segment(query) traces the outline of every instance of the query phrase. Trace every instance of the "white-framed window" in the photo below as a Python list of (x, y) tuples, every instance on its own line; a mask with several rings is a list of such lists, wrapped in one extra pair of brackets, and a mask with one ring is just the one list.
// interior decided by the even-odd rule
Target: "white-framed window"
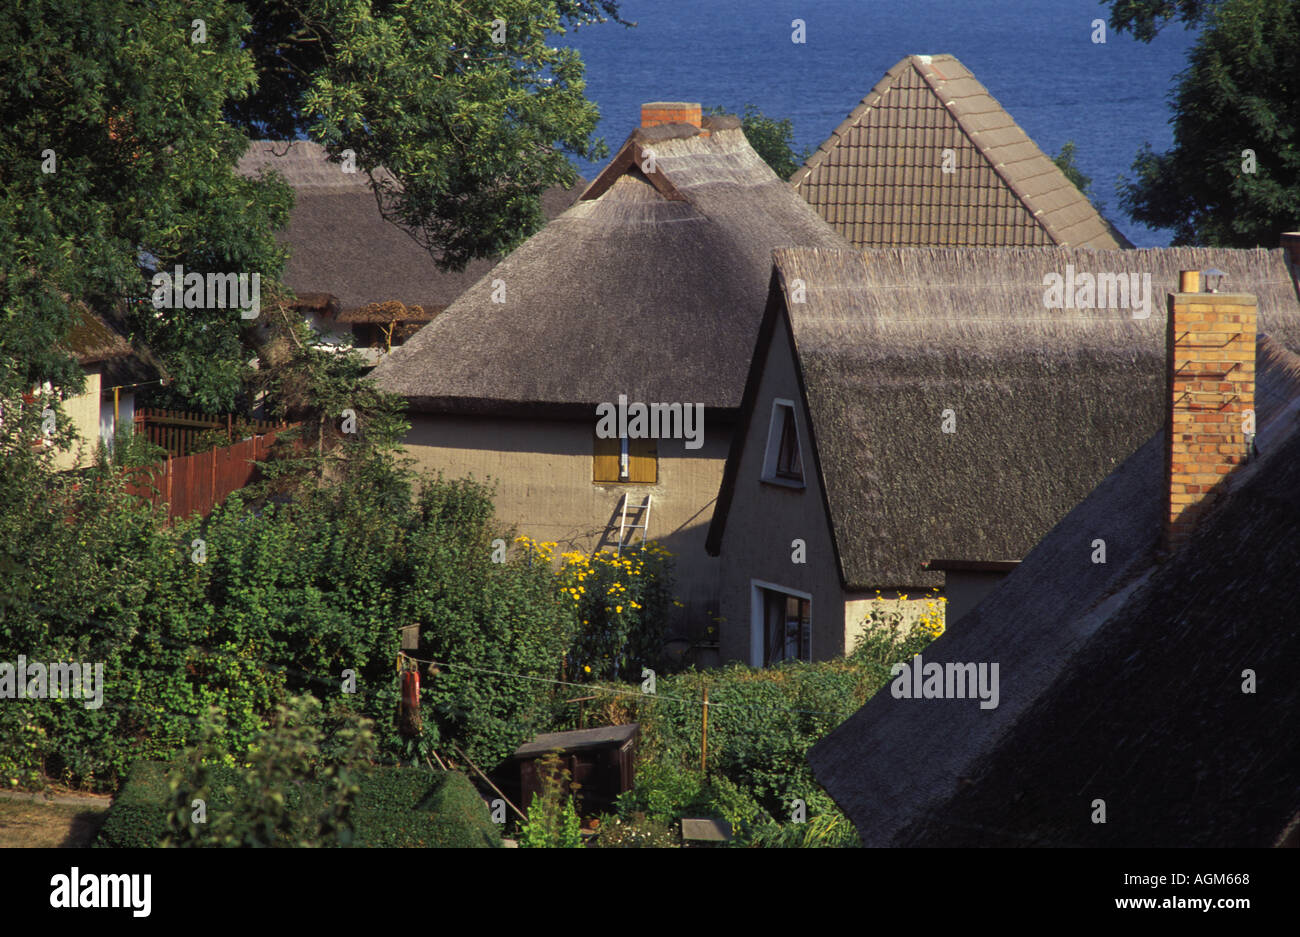
[(770, 583), (751, 580), (751, 665), (757, 667), (768, 666), (783, 660), (798, 660), (811, 661), (811, 594)]
[(764, 481), (801, 488), (804, 484), (801, 440), (794, 401), (778, 398), (773, 401), (769, 425), (769, 429), (761, 478)]

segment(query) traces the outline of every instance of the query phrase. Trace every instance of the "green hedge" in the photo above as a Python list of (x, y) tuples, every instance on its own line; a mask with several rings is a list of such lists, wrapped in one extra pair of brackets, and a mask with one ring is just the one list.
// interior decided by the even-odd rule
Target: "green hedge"
[[(474, 786), (464, 775), (456, 773), (432, 773), (415, 768), (375, 767), (364, 779), (352, 813), (357, 847), (415, 847), (476, 848), (500, 846), (500, 832)], [(113, 805), (94, 845), (98, 847), (158, 847), (167, 832), (166, 814), (169, 797), (166, 766), (158, 762), (138, 762)], [(213, 766), (210, 770), (212, 796), (208, 808), (209, 819), (229, 810), (246, 775), (240, 769)], [(287, 792), (288, 808), (308, 819), (322, 808), (324, 789), (318, 782), (306, 781)]]

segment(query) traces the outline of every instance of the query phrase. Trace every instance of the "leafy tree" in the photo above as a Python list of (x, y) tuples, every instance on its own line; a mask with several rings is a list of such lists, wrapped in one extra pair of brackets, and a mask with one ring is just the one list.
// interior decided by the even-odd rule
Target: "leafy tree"
[(385, 214), (405, 224), (448, 268), (507, 250), (541, 225), (540, 193), (577, 178), (566, 152), (594, 159), (606, 151), (592, 136), (597, 109), (584, 98), (583, 66), (575, 50), (551, 47), (552, 34), (617, 17), (616, 0), (397, 0), (217, 1), (198, 10), (187, 0), (158, 0), (143, 17), (129, 0), (36, 0), (0, 10), (0, 301), (0, 381), (15, 391), (48, 381), (74, 392), (81, 387), (81, 371), (60, 346), (73, 321), (73, 303), (81, 299), (159, 355), (171, 378), (170, 402), (206, 410), (229, 410), (239, 397), (258, 335), (237, 309), (154, 309), (149, 281), (154, 271), (259, 274), (265, 294), (273, 291), (285, 257), (271, 234), (286, 222), (293, 193), (272, 175), (251, 181), (234, 171), (251, 135), (290, 140), (308, 133), (337, 152), (350, 147), (364, 172), (384, 165), (393, 175), (380, 180)]
[(255, 60), (260, 85), (254, 95), (231, 103), (227, 115), (251, 134), (287, 139), (309, 134), (335, 153), (352, 149), (359, 169), (372, 173), (381, 165), (395, 176), (396, 184), (380, 179), (384, 215), (405, 224), (443, 267), (460, 270), (470, 259), (504, 253), (536, 230), (543, 221), (539, 197), (550, 185), (573, 185), (577, 175), (565, 152), (596, 160), (607, 152), (603, 143), (591, 140), (599, 112), (584, 96), (583, 64), (576, 50), (551, 45), (553, 35), (611, 19), (619, 21), (617, 0), (463, 0), (454, 4), (432, 0), (309, 0), (302, 2), (248, 0), (253, 29), (248, 45)]
[(1102, 0), (1102, 4), (1111, 7), (1110, 27), (1118, 31), (1130, 31), (1139, 41), (1150, 42), (1164, 26), (1171, 22), (1180, 21), (1189, 26), (1199, 25), (1222, 0)]
[(1091, 189), (1092, 179), (1080, 170), (1075, 161), (1076, 151), (1076, 144), (1071, 140), (1064, 143), (1060, 152), (1052, 158), (1054, 163), (1060, 168), (1070, 182), (1075, 185), (1083, 195), (1091, 201), (1093, 197)]
[(178, 388), (206, 409), (229, 406), (237, 390), (244, 360), (239, 309), (157, 310), (148, 302), (125, 303), (126, 298), (148, 296), (148, 273), (140, 268), (144, 251), (165, 271), (181, 263), (188, 272), (244, 272), (275, 277), (284, 260), (271, 232), (286, 221), (290, 194), (282, 184), (240, 178), (233, 170), (247, 140), (221, 116), (226, 103), (251, 92), (256, 80), (252, 57), (239, 46), (246, 14), (238, 4), (220, 0), (204, 6), (206, 43), (191, 42), (195, 7), (185, 0), (157, 0), (143, 17), (138, 6), (125, 0), (35, 0), (0, 8), (0, 306), (0, 381), (11, 390), (25, 390), (46, 380), (69, 389), (80, 389), (80, 370), (59, 345), (72, 323), (77, 300), (122, 321), (124, 328), (152, 346), (166, 362)]
[[(746, 104), (743, 113), (740, 117), (742, 130), (749, 144), (780, 179), (787, 180), (803, 165), (809, 154), (807, 150), (795, 152), (793, 142), (793, 125), (788, 118), (779, 119), (766, 116), (756, 105)], [(728, 113), (724, 108), (711, 107), (705, 113), (714, 114)]]
[(1300, 5), (1292, 0), (1225, 0), (1208, 11), (1206, 22), (1174, 97), (1174, 147), (1161, 155), (1144, 146), (1134, 163), (1137, 179), (1122, 185), (1120, 200), (1131, 217), (1148, 225), (1174, 229), (1174, 243), (1237, 247), (1276, 246), (1280, 232), (1293, 229), (1300, 214), (1300, 21)]

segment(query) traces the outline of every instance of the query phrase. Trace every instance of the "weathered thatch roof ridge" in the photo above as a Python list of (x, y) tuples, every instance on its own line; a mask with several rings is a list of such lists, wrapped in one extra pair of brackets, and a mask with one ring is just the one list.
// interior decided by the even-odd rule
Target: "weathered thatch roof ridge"
[[(325, 292), (335, 296), (344, 313), (374, 303), (397, 301), (435, 314), (451, 303), (462, 291), (493, 267), (492, 259), (473, 261), (462, 272), (441, 272), (428, 252), (403, 228), (383, 218), (369, 179), (364, 172), (344, 173), (342, 164), (330, 161), (326, 149), (312, 141), (254, 141), (239, 163), (239, 172), (252, 176), (269, 169), (282, 174), (296, 193), (288, 225), (277, 236), (292, 249), (283, 279), (299, 295)], [(580, 188), (581, 184), (570, 189), (552, 188), (543, 194), (543, 210), (548, 218), (556, 216), (571, 204)], [(378, 180), (396, 181), (382, 168), (375, 173)]]
[(632, 401), (702, 403), (711, 408), (738, 407), (766, 296), (773, 247), (798, 244), (842, 249), (847, 246), (751, 149), (735, 120), (705, 120), (703, 128), (677, 123), (636, 131), (576, 204), (519, 247), (374, 371), (383, 389), (406, 396), (414, 408), (461, 410), (494, 400), (494, 405), (593, 404), (627, 394)]
[[(911, 55), (894, 66), (790, 179), (798, 191), (855, 246), (1069, 246), (1107, 249), (1132, 246), (1098, 212), (960, 61), (950, 55)], [(945, 152), (951, 150), (951, 172), (944, 172)]]
[[(1019, 558), (1159, 426), (1163, 418), (1165, 294), (1177, 288), (1179, 269), (1225, 269), (1233, 288), (1258, 294), (1261, 327), (1292, 348), (1300, 348), (1300, 305), (1280, 251), (1193, 249), (1098, 251), (1082, 249), (928, 249), (862, 251), (780, 250), (774, 252), (779, 300), (773, 314), (787, 309), (844, 586), (851, 590), (940, 586), (944, 574), (921, 568), (931, 559), (1001, 560)], [(1151, 315), (1142, 320), (1126, 309), (1053, 309), (1044, 305), (1044, 275), (1065, 272), (1150, 273)], [(709, 538), (710, 550), (718, 550), (735, 480), (729, 464)], [(948, 410), (956, 432), (941, 431)]]
[[(898, 700), (884, 690), (809, 752), (813, 773), (852, 820), (866, 844), (982, 845), (1269, 846), (1296, 809), (1300, 770), (1293, 744), (1300, 727), (1300, 631), (1288, 625), (1300, 548), (1295, 532), (1300, 513), (1300, 359), (1264, 335), (1257, 350), (1257, 446), (1262, 456), (1233, 475), (1231, 494), (1205, 521), (1190, 543), (1164, 563), (1155, 559), (1164, 517), (1163, 427), (1053, 529), (998, 589), (923, 653), (927, 663), (998, 662), (1000, 670), (998, 707), (983, 710), (971, 699)], [(1093, 798), (1106, 800), (1109, 823), (1091, 823)], [(1244, 669), (1260, 673), (1259, 693), (1241, 692)], [(1106, 542), (1107, 563), (1092, 563), (1093, 540)]]
[(133, 353), (130, 343), (101, 317), (90, 311), (82, 302), (75, 305), (75, 320), (61, 344), (68, 351), (75, 355), (81, 365), (85, 366), (128, 357)]
[(406, 323), (424, 323), (432, 320), (436, 314), (419, 306), (408, 306), (396, 300), (382, 303), (373, 303), (340, 313), (338, 317), (340, 322), (351, 324), (385, 324), (396, 321)]

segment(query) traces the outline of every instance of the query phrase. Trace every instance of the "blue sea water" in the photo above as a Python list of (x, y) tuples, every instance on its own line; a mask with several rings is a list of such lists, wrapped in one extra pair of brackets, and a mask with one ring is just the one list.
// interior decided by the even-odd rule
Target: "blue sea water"
[[(587, 65), (587, 96), (599, 105), (602, 117), (598, 132), (613, 151), (639, 121), (640, 103), (658, 100), (690, 100), (738, 111), (750, 102), (770, 116), (792, 119), (797, 149), (817, 147), (893, 65), (908, 54), (953, 54), (963, 62), (1042, 149), (1054, 156), (1069, 139), (1077, 144), (1076, 164), (1092, 181), (1093, 195), (1109, 218), (1139, 247), (1168, 245), (1170, 232), (1138, 225), (1124, 215), (1117, 196), (1117, 179), (1132, 176), (1131, 165), (1143, 142), (1162, 152), (1172, 144), (1170, 96), (1196, 34), (1171, 24), (1149, 45), (1108, 30), (1105, 44), (1093, 43), (1093, 20), (1108, 18), (1110, 8), (1094, 0), (906, 0), (888, 3), (865, 0), (623, 0), (620, 15), (638, 25), (630, 29), (612, 22), (581, 28), (559, 40), (580, 50)], [(791, 43), (791, 21), (798, 18), (806, 23), (806, 44)], [(590, 179), (601, 167), (579, 161), (579, 170)]]

